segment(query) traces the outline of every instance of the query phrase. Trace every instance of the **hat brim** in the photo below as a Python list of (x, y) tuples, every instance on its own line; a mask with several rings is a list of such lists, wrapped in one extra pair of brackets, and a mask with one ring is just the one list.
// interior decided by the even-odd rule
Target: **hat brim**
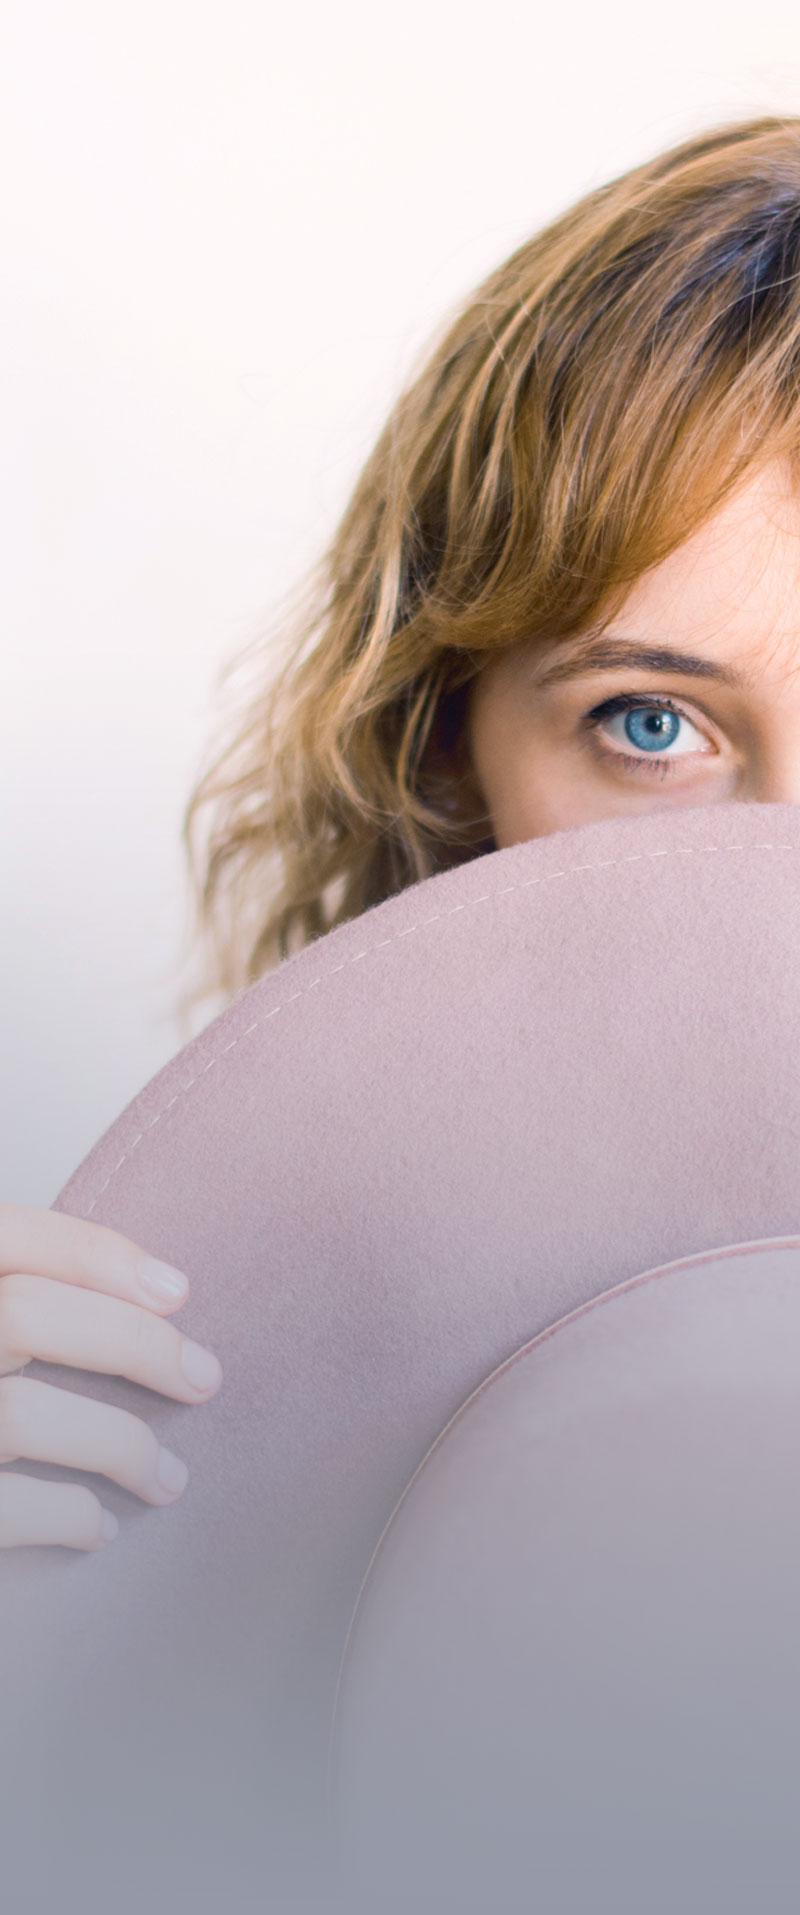
[[(15, 1649), (16, 1673), (3, 1664), (6, 1863), (71, 1912), (68, 1855), (91, 1827), (96, 1853), (113, 1863), (118, 1915), (172, 1888), (197, 1910), (219, 1906), (239, 1869), (241, 1895), (311, 1877), (337, 1671), (357, 1593), (381, 1530), (431, 1443), (480, 1383), (533, 1337), (631, 1276), (710, 1249), (794, 1238), (799, 1226), (800, 810), (746, 803), (612, 820), (511, 847), (413, 887), (322, 939), (255, 984), (147, 1084), (81, 1164), (53, 1207), (112, 1225), (189, 1273), (193, 1289), (179, 1326), (219, 1353), (226, 1374), (219, 1397), (199, 1410), (173, 1404), (129, 1382), (31, 1363), (28, 1373), (134, 1411), (189, 1463), (191, 1483), (176, 1507), (156, 1511), (104, 1481), (102, 1498), (121, 1518), (118, 1540), (96, 1557), (50, 1550), (8, 1552), (0, 1574), (0, 1638)], [(85, 1881), (74, 1876), (74, 1907), (92, 1911)], [(45, 1817), (48, 1848), (25, 1837)]]

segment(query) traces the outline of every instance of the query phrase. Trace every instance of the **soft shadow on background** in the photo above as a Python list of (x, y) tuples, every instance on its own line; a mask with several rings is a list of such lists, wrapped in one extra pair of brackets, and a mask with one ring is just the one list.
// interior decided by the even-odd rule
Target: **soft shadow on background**
[(452, 306), (528, 235), (581, 194), (704, 126), (751, 114), (800, 112), (800, 18), (790, 5), (679, 1), (668, 18), (622, 0), (605, 7), (462, 6), (417, 0), (387, 12), (350, 0), (291, 13), (240, 0), (194, 8), (185, 0), (145, 0), (122, 16), (92, 0), (7, 7), (0, 21), (0, 219), (3, 541), (3, 694), (0, 700), (2, 1198), (47, 1205), (102, 1131), (182, 1042), (173, 1009), (188, 902), (179, 827), (189, 790), (221, 707), (218, 673), (257, 634), (331, 534), (359, 469), (415, 359)]

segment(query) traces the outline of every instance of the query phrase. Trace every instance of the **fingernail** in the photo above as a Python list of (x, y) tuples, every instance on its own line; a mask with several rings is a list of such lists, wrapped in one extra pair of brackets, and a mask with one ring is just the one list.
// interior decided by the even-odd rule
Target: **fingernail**
[(216, 1357), (194, 1341), (184, 1341), (181, 1360), (184, 1375), (193, 1388), (204, 1391), (217, 1386), (221, 1380), (222, 1371), (220, 1363)]
[(157, 1482), (161, 1488), (172, 1495), (177, 1495), (184, 1489), (188, 1480), (188, 1469), (185, 1463), (163, 1446), (159, 1452), (157, 1467), (155, 1473)]
[(104, 1540), (107, 1542), (115, 1538), (119, 1529), (119, 1523), (117, 1517), (110, 1511), (103, 1507), (102, 1510), (102, 1532)]
[(139, 1279), (145, 1290), (159, 1301), (174, 1301), (187, 1291), (189, 1281), (184, 1274), (167, 1263), (148, 1256), (141, 1261), (139, 1268)]

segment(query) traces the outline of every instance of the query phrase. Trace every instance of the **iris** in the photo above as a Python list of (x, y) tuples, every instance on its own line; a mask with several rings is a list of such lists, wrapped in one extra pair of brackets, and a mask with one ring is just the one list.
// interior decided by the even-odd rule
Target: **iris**
[(679, 714), (655, 706), (629, 710), (626, 716), (624, 729), (629, 740), (637, 749), (660, 750), (673, 743), (678, 731), (680, 720)]

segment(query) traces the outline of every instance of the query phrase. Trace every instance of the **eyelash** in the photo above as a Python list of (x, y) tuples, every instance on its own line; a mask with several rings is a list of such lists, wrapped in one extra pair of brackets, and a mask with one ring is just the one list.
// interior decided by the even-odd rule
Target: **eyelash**
[[(686, 713), (670, 699), (662, 695), (620, 694), (606, 701), (586, 715), (584, 722), (594, 735), (602, 722), (619, 712), (635, 709), (651, 709), (670, 710), (691, 723)], [(616, 764), (665, 776), (671, 775), (676, 768), (674, 761), (666, 756), (644, 755), (640, 757), (625, 753), (606, 749), (593, 739), (593, 746), (599, 756)]]

